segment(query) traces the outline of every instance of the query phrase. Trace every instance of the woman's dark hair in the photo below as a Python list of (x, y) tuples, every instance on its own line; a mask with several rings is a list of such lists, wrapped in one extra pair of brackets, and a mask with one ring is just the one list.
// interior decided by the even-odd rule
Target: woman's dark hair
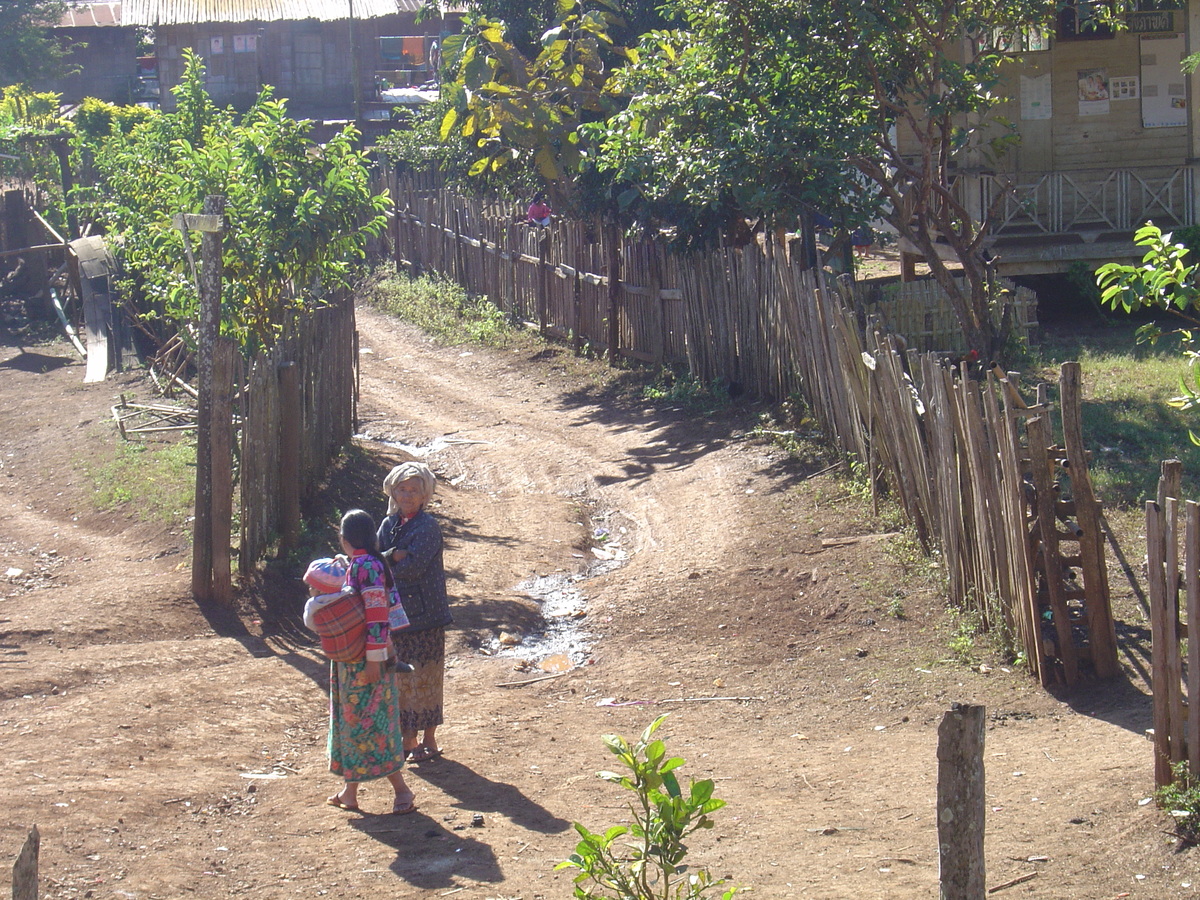
[(351, 547), (365, 551), (381, 563), (388, 588), (392, 587), (392, 576), (390, 567), (380, 554), (377, 539), (377, 534), (374, 521), (370, 514), (360, 509), (354, 509), (346, 512), (341, 521), (340, 534)]

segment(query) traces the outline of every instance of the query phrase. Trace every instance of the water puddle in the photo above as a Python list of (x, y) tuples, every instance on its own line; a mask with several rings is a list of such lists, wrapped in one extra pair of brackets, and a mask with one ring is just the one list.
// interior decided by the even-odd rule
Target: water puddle
[(553, 674), (584, 664), (590, 655), (590, 647), (595, 635), (586, 629), (588, 598), (582, 589), (587, 580), (617, 570), (629, 561), (632, 550), (628, 545), (632, 539), (631, 528), (618, 513), (605, 512), (592, 515), (590, 520), (591, 534), (590, 560), (581, 563), (581, 571), (574, 574), (560, 572), (535, 576), (520, 583), (514, 588), (538, 603), (544, 627), (535, 632), (524, 635), (499, 634), (488, 647), (492, 655), (525, 660), (530, 668)]

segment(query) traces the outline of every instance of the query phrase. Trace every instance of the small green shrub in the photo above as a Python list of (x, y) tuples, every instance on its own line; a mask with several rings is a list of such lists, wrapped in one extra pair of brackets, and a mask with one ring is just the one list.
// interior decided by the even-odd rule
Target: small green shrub
[(972, 666), (976, 664), (976, 638), (981, 630), (981, 620), (977, 611), (950, 607), (951, 632), (948, 643), (948, 647), (952, 654), (953, 660), (963, 665)]
[(716, 380), (706, 385), (689, 373), (679, 372), (664, 367), (657, 379), (651, 384), (644, 386), (642, 394), (644, 399), (673, 405), (681, 405), (688, 410), (702, 414), (712, 414), (730, 405), (731, 400), (727, 384), (722, 380)]
[[(574, 896), (578, 898), (605, 898), (615, 900), (699, 900), (722, 888), (725, 879), (715, 879), (704, 869), (690, 870), (684, 862), (688, 850), (683, 840), (694, 831), (713, 827), (709, 814), (725, 806), (725, 801), (713, 797), (714, 782), (710, 779), (690, 783), (688, 790), (683, 792), (674, 773), (684, 762), (683, 758), (667, 757), (664, 742), (652, 737), (667, 717), (663, 714), (646, 728), (636, 745), (617, 735), (606, 735), (603, 742), (625, 768), (625, 773), (599, 772), (600, 777), (633, 793), (629, 803), (631, 824), (613, 826), (598, 834), (577, 823), (573, 825), (582, 838), (569, 858), (557, 865), (555, 869), (576, 869)], [(737, 888), (727, 888), (719, 895), (725, 900), (734, 896)]]
[(1172, 783), (1157, 789), (1154, 795), (1156, 802), (1174, 818), (1177, 832), (1190, 843), (1196, 843), (1200, 837), (1200, 782), (1191, 776), (1186, 762), (1178, 762), (1172, 768), (1174, 779)]
[(769, 441), (787, 453), (791, 460), (815, 470), (826, 467), (836, 458), (828, 441), (813, 417), (805, 399), (800, 394), (794, 394), (778, 406), (759, 415), (758, 425), (754, 428), (754, 435)]
[(469, 343), (498, 347), (508, 347), (517, 333), (505, 313), (484, 297), (473, 297), (456, 283), (435, 275), (413, 278), (392, 273), (384, 273), (376, 276), (363, 288), (362, 297), (373, 306), (420, 328), (441, 343), (452, 346)]

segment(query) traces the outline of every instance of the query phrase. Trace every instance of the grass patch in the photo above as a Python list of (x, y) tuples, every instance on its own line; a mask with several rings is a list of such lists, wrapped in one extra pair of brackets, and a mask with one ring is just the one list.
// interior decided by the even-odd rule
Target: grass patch
[(359, 295), (363, 300), (380, 310), (418, 327), (444, 345), (453, 346), (470, 343), (502, 348), (510, 346), (519, 333), (506, 315), (485, 297), (474, 297), (457, 284), (435, 275), (415, 278), (380, 270), (360, 290)]
[(715, 414), (729, 407), (731, 400), (727, 385), (719, 380), (706, 385), (689, 373), (664, 367), (658, 375), (642, 387), (642, 399), (671, 406), (679, 406), (691, 412), (703, 415)]
[[(1056, 386), (1061, 362), (1075, 360), (1081, 364), (1084, 389), (1082, 413), (1083, 435), (1093, 455), (1090, 472), (1098, 494), (1106, 505), (1129, 509), (1156, 495), (1160, 461), (1176, 457), (1184, 462), (1185, 493), (1196, 496), (1200, 469), (1200, 448), (1190, 442), (1189, 429), (1200, 430), (1200, 418), (1170, 406), (1171, 399), (1180, 395), (1180, 380), (1188, 368), (1175, 345), (1165, 340), (1155, 347), (1135, 343), (1136, 324), (1122, 324), (1106, 328), (1094, 327), (1049, 334), (1038, 351), (1039, 361), (1028, 373), (1030, 379), (1045, 380)], [(1050, 393), (1057, 404), (1057, 387)]]
[(800, 394), (794, 394), (778, 406), (760, 414), (757, 424), (753, 432), (755, 436), (769, 441), (787, 453), (790, 461), (813, 471), (828, 467), (837, 461), (837, 454), (813, 417), (805, 399)]
[(139, 520), (174, 525), (186, 520), (194, 511), (196, 445), (193, 437), (189, 436), (172, 442), (149, 446), (144, 444), (122, 441), (116, 445), (114, 455), (101, 465), (87, 468), (87, 474), (94, 484), (93, 504), (99, 512), (126, 505)]

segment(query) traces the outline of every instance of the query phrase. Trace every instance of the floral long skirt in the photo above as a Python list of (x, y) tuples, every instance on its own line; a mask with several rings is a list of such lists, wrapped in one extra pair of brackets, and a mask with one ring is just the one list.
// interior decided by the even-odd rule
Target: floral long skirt
[(364, 684), (361, 677), (365, 669), (365, 661), (348, 663), (331, 662), (330, 687), (330, 724), (328, 746), (331, 772), (353, 782), (367, 781), (388, 776), (402, 769), (404, 762), (396, 686), (390, 670), (384, 670), (380, 679), (373, 684)]
[(439, 726), (443, 723), (443, 692), (445, 661), (445, 627), (441, 627), (412, 633), (402, 630), (391, 634), (397, 658), (414, 666), (412, 673), (397, 673), (395, 678), (399, 696), (399, 719), (402, 730), (409, 733)]

